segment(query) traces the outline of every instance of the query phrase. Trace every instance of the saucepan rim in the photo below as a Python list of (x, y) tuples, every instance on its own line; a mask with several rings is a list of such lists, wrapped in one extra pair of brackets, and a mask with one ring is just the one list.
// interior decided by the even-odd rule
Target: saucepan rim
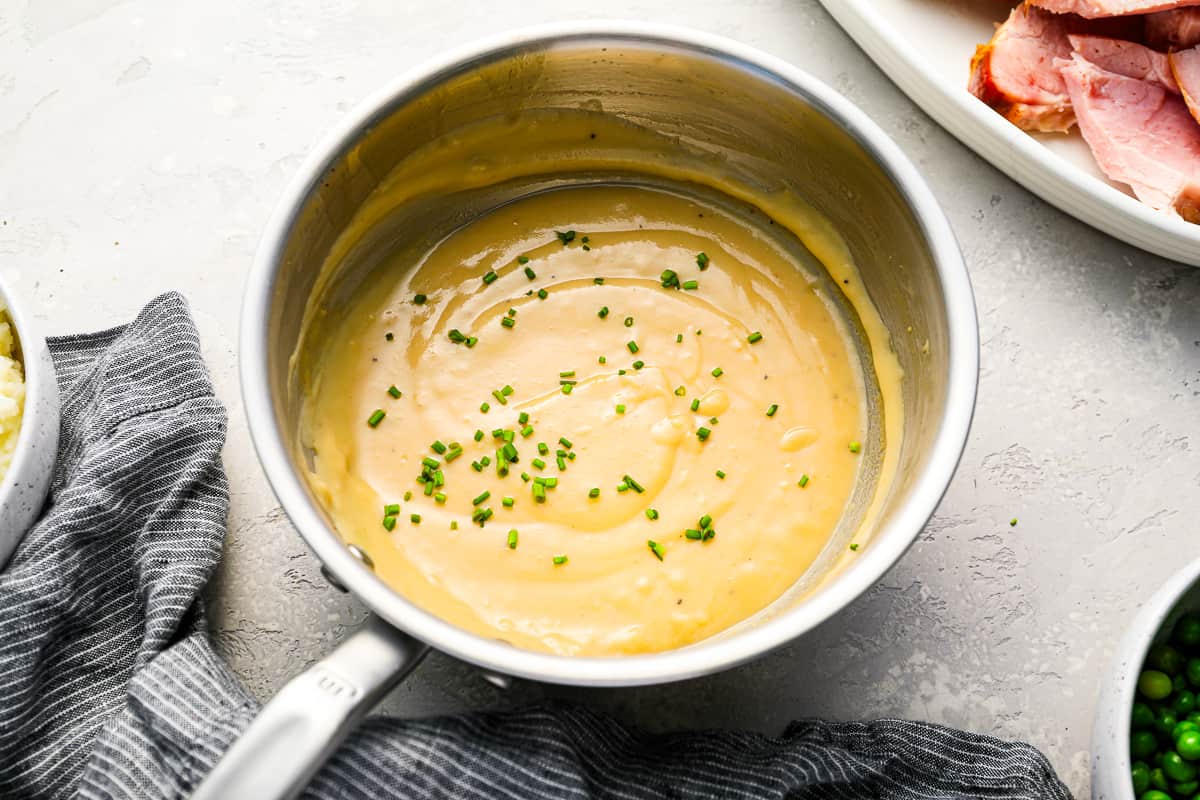
[[(545, 24), (504, 33), (452, 50), (395, 78), (356, 106), (309, 155), (280, 200), (268, 224), (247, 280), (240, 336), (242, 392), (253, 441), (272, 488), (295, 527), (330, 572), (382, 619), (438, 649), (491, 671), (548, 682), (589, 686), (632, 686), (680, 680), (719, 671), (753, 659), (800, 636), (835, 614), (877, 582), (904, 554), (933, 513), (948, 486), (964, 449), (974, 409), (978, 375), (978, 327), (968, 272), (949, 224), (924, 180), (894, 142), (858, 108), (819, 81), (785, 61), (723, 37), (675, 26), (623, 21), (588, 21)], [(450, 77), (500, 58), (542, 47), (600, 40), (693, 53), (725, 61), (795, 93), (852, 137), (888, 176), (911, 209), (930, 250), (942, 289), (948, 328), (949, 366), (945, 409), (925, 468), (888, 524), (879, 528), (856, 562), (813, 597), (765, 622), (730, 635), (673, 651), (624, 657), (582, 657), (531, 652), (463, 630), (406, 600), (356, 559), (322, 518), (291, 461), (287, 441), (275, 413), (268, 374), (268, 327), (278, 265), (286, 250), (289, 233), (307, 198), (328, 171), (371, 127), (397, 107)]]

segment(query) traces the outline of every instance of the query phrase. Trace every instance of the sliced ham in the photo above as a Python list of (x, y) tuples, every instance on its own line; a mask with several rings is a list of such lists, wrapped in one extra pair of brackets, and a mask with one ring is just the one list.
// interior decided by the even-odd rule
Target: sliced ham
[(1133, 42), (1097, 36), (1069, 35), (1069, 40), (1073, 50), (1089, 62), (1104, 70), (1128, 77), (1144, 80), (1157, 84), (1175, 94), (1180, 92), (1167, 55)]
[(1148, 15), (1144, 18), (1144, 39), (1150, 46), (1162, 50), (1186, 49), (1200, 44), (1200, 7), (1174, 9)]
[[(1138, 199), (1157, 209), (1169, 209), (1179, 205), (1185, 188), (1200, 181), (1200, 127), (1191, 117), (1183, 101), (1159, 85), (1104, 70), (1075, 53), (1070, 59), (1059, 63), (1082, 133), (1103, 172), (1113, 179), (1130, 185)], [(1187, 207), (1189, 194), (1181, 203)]]
[(1020, 128), (1031, 131), (1064, 132), (1072, 128), (1074, 118), (1065, 84), (1054, 65), (1055, 59), (1068, 57), (1072, 51), (1068, 37), (1071, 19), (1056, 16), (1023, 4), (1012, 11), (1007, 21), (1000, 26), (990, 42), (977, 48), (971, 63), (970, 92)]
[(1179, 85), (1182, 96), (1195, 120), (1200, 124), (1200, 46), (1185, 50), (1171, 53), (1168, 59), (1174, 77)]
[(1032, 4), (1056, 14), (1073, 14), (1089, 19), (1144, 14), (1200, 5), (1200, 0), (1029, 0)]

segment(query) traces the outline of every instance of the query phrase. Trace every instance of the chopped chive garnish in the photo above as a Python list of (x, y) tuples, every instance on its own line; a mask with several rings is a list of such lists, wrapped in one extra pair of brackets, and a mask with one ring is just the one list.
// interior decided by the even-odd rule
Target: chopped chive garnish
[(676, 343), (682, 343), (683, 339), (683, 335), (681, 333), (676, 335)]
[(385, 333), (385, 340), (390, 342), (394, 340), (394, 333), (390, 332)]
[(535, 481), (532, 485), (532, 494), (536, 502), (540, 503), (544, 503), (546, 499), (546, 488), (544, 484)]
[(527, 256), (523, 255), (517, 257), (517, 262), (522, 265), (526, 264), (531, 260)]
[(430, 470), (437, 470), (440, 466), (440, 462), (433, 458), (426, 456), (428, 457), (423, 457), (422, 462), (423, 466), (424, 466)]
[(533, 467), (539, 470), (543, 470), (546, 466), (544, 461), (539, 458), (534, 458), (531, 463)]
[(682, 288), (685, 290), (694, 290), (698, 289), (698, 280), (689, 280), (682, 283)]
[(514, 390), (512, 386), (506, 384), (500, 391), (504, 396), (508, 396), (514, 394)]
[(527, 483), (532, 479), (527, 472), (523, 472), (519, 475), (522, 481)]
[(564, 395), (570, 395), (574, 388), (574, 384), (566, 383), (561, 386), (561, 390)]
[(506, 442), (502, 449), (502, 453), (505, 460), (510, 463), (515, 463), (519, 461), (518, 452), (514, 444), (510, 442)]
[(609, 310), (607, 306), (603, 306), (598, 312), (598, 317), (602, 319), (606, 318), (609, 314)]
[(481, 466), (486, 467), (491, 464), (491, 457), (484, 455), (480, 460)]
[(711, 515), (706, 514), (699, 519), (698, 523), (700, 528), (703, 530), (711, 527), (712, 521)]
[(406, 491), (403, 498), (406, 502), (412, 499), (412, 492), (410, 491)]
[(502, 326), (511, 329), (515, 326), (515, 319), (508, 316), (504, 316), (500, 321)]
[[(533, 280), (536, 278), (536, 274), (532, 268), (526, 266), (523, 271), (525, 275), (529, 280)], [(528, 259), (525, 260), (528, 261)]]
[(636, 342), (637, 341), (630, 340), (626, 345), (631, 354), (635, 354), (640, 350)]
[(1009, 523), (1011, 527), (1015, 527), (1016, 526), (1018, 522), (1017, 518), (1013, 517), (1015, 518), (1010, 519)]
[(574, 379), (568, 379), (560, 379), (559, 383), (561, 386), (570, 385), (574, 385), (578, 383), (578, 381)]
[(644, 366), (644, 362), (640, 360), (632, 362), (632, 365), (635, 370), (641, 370)]
[(581, 242), (584, 244), (588, 244), (590, 240), (589, 236), (586, 235), (582, 237)]
[(693, 412), (697, 412), (699, 409), (700, 402), (699, 398), (693, 398), (693, 399), (690, 405), (690, 410)]
[(543, 300), (547, 298), (548, 294), (546, 289), (543, 288), (538, 290), (537, 294), (538, 298)]
[(778, 404), (771, 404), (766, 411), (766, 416), (773, 417), (777, 413), (778, 409)]
[(625, 483), (620, 483), (616, 488), (618, 492), (626, 492), (631, 488)]
[(554, 565), (559, 566), (566, 564), (568, 561), (568, 557), (565, 555), (555, 555), (552, 560)]
[(508, 496), (502, 497), (502, 506), (508, 508), (512, 508), (514, 505), (514, 498)]
[(498, 275), (493, 271), (489, 270), (483, 277), (483, 282), (485, 285), (489, 285), (498, 279)]
[(471, 468), (477, 472), (482, 472), (483, 466), (480, 462), (474, 461), (471, 464)]
[(413, 300), (414, 304), (421, 305), (425, 304), (427, 300), (427, 295), (418, 293), (414, 295)]
[(415, 513), (410, 515), (410, 520), (412, 524), (419, 524), (421, 520), (421, 515)]
[(521, 435), (525, 438), (527, 438), (534, 433), (534, 428), (530, 425), (526, 425), (521, 431)]
[(515, 307), (510, 307), (507, 312), (507, 316), (511, 317), (515, 317), (517, 315), (517, 311)]
[(593, 499), (599, 497), (600, 493), (600, 489), (597, 487), (592, 487), (588, 493), (588, 497)]
[(859, 453), (861, 450), (861, 443), (856, 440), (849, 443), (848, 448), (851, 453)]
[(509, 549), (517, 549), (519, 535), (517, 529), (511, 529), (507, 535), (507, 545)]
[(574, 377), (576, 373), (575, 370), (570, 370), (566, 371), (559, 372), (559, 378), (570, 378)]
[(443, 493), (439, 492), (434, 494), (434, 500), (439, 504), (443, 504), (447, 501), (447, 496)]
[(599, 285), (603, 285), (605, 281), (605, 278), (601, 277), (598, 277), (594, 278), (594, 284)]
[(487, 402), (483, 402), (480, 407), (480, 411), (483, 413), (488, 413), (490, 406)]
[(395, 527), (397, 519), (396, 515), (390, 514), (384, 517), (382, 521), (382, 526), (388, 531), (392, 531)]
[(677, 287), (679, 284), (678, 274), (674, 271), (666, 268), (660, 275), (660, 280), (662, 288), (670, 288)]
[(484, 436), (484, 431), (477, 429), (473, 437), (476, 442), (478, 442), (482, 440)]
[(466, 342), (468, 337), (456, 328), (449, 330), (447, 335), (449, 340), (457, 344), (461, 344)]
[(708, 541), (713, 538), (715, 538), (716, 533), (714, 529), (709, 528), (701, 532), (703, 541)]
[(694, 529), (685, 529), (685, 537), (690, 540), (702, 540), (702, 535), (701, 531)]
[(564, 447), (568, 449), (568, 450), (573, 448), (572, 442), (564, 437), (560, 437), (559, 442)]
[(556, 231), (555, 234), (558, 240), (565, 246), (575, 239), (577, 233), (573, 230), (566, 231)]
[(682, 384), (673, 391), (676, 396), (682, 397), (686, 395), (686, 389)]
[(664, 547), (660, 544), (653, 540), (648, 540), (647, 544), (652, 553), (659, 561), (663, 561), (665, 552)]
[(400, 504), (387, 504), (384, 508), (384, 512), (385, 516), (397, 516), (400, 512)]
[(619, 369), (618, 371), (618, 375), (622, 375), (622, 376), (626, 374), (626, 370), (622, 369)]
[(444, 485), (444, 475), (443, 471), (439, 469), (434, 474), (434, 478), (433, 485), (436, 487), (440, 487)]
[(445, 456), (445, 461), (449, 463), (455, 460), (464, 453), (461, 446), (456, 443), (452, 443), (449, 451)]
[(503, 439), (506, 431), (502, 428), (497, 428), (492, 430), (491, 434), (494, 439)]
[(709, 419), (709, 423), (714, 425), (719, 424), (719, 419), (716, 417), (712, 417)]
[(458, 525), (457, 521), (452, 520), (450, 523), (450, 529), (452, 530), (456, 530), (458, 529)]
[(696, 332), (697, 337), (698, 336), (702, 335), (702, 330), (698, 329)]
[(851, 543), (848, 548), (852, 551), (858, 551), (859, 547), (859, 543)]
[(696, 263), (701, 271), (705, 270), (709, 266), (710, 258), (706, 253), (702, 252), (697, 254), (696, 259)]
[(424, 484), (423, 492), (425, 496), (432, 496), (435, 488), (435, 484), (431, 481)]
[(634, 323), (633, 317), (626, 317), (623, 322), (625, 327), (632, 327)]
[(537, 446), (538, 451), (540, 455), (546, 455), (549, 450), (548, 446), (544, 442), (540, 442)]
[(762, 340), (763, 336), (761, 332), (751, 332), (747, 338), (748, 342), (752, 344), (756, 343)]
[(712, 374), (714, 378), (719, 378), (723, 374), (723, 370), (721, 367), (717, 367), (712, 370)]
[(623, 404), (617, 404), (615, 408), (617, 414), (622, 415), (626, 412), (626, 406)]
[(394, 384), (388, 388), (387, 393), (392, 397), (396, 399), (401, 398), (402, 392)]
[(382, 421), (385, 418), (386, 414), (382, 409), (376, 409), (370, 416), (367, 421), (368, 425), (373, 428), (377, 427)]
[(807, 474), (802, 474), (798, 482), (798, 486), (801, 488), (805, 488), (811, 480)]
[(699, 440), (703, 442), (707, 440), (711, 434), (711, 430), (704, 427), (700, 427), (697, 431), (697, 436)]
[(645, 490), (643, 486), (630, 476), (627, 474), (623, 476), (624, 482), (638, 493), (644, 493)]
[(501, 405), (507, 405), (507, 400), (503, 394), (498, 390), (493, 390), (491, 394)]
[(437, 439), (430, 447), (435, 452), (440, 455), (446, 453), (447, 447), (444, 443)]
[(556, 456), (556, 462), (557, 466), (560, 471), (565, 471), (567, 467), (565, 457), (563, 456)]
[(645, 510), (645, 515), (648, 519), (653, 520), (657, 520), (659, 517), (659, 512), (655, 509), (649, 508)]
[(722, 470), (717, 470), (715, 474), (718, 479), (725, 479), (726, 475), (726, 473)]
[(478, 340), (477, 338), (472, 336), (473, 337), (468, 337), (465, 343), (468, 349), (473, 348)]

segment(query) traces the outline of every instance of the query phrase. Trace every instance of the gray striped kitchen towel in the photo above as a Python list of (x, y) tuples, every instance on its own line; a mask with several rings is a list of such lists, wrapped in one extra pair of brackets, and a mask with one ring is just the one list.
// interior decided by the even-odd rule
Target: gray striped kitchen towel
[[(51, 342), (64, 400), (61, 452), (47, 512), (0, 575), (0, 798), (184, 798), (257, 711), (255, 705), (211, 647), (200, 594), (220, 557), (229, 497), (220, 461), (226, 420), (202, 364), (197, 334), (181, 296), (169, 294), (152, 301), (131, 325), (99, 334), (58, 338)], [(305, 797), (374, 800), (397, 798), (886, 798), (893, 800), (952, 798), (1069, 798), (1046, 759), (1033, 747), (916, 722), (795, 723), (779, 738), (727, 731), (650, 735), (583, 708), (553, 704), (516, 713), (468, 715), (428, 720), (370, 719), (316, 776)]]

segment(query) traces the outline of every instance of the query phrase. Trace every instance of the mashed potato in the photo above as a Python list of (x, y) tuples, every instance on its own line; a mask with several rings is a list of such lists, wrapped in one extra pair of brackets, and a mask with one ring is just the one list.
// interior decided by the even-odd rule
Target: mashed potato
[(9, 467), (16, 446), (23, 410), (25, 391), (22, 367), (16, 359), (14, 333), (5, 309), (0, 304), (0, 480), (4, 477)]

